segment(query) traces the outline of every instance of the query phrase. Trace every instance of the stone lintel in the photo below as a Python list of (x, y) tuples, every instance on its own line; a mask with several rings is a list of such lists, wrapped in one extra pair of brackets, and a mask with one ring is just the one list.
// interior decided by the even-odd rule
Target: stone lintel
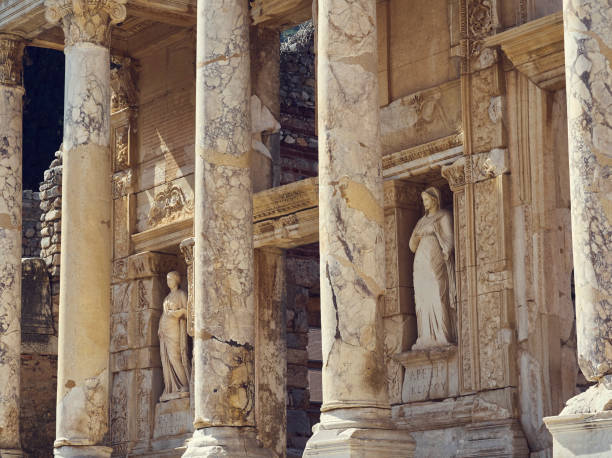
[(453, 162), (463, 154), (463, 135), (461, 132), (390, 154), (383, 157), (383, 179), (387, 180), (414, 177), (442, 167)]
[(564, 53), (563, 15), (560, 11), (555, 13), (519, 26), (489, 37), (485, 41), (485, 45), (489, 47), (499, 46), (513, 63), (518, 71), (524, 74), (535, 84), (543, 89), (553, 91), (560, 89), (565, 86)]
[(314, 177), (273, 188), (254, 194), (253, 201), (253, 219), (254, 223), (261, 221), (275, 218), (299, 211), (316, 207), (318, 206), (318, 178)]

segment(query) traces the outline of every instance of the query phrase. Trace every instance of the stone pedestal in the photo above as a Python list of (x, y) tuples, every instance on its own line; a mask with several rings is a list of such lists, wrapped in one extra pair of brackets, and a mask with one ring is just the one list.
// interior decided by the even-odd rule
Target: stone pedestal
[(0, 254), (0, 324), (0, 456), (20, 456), (19, 413), (21, 334), (21, 276), (22, 216), (22, 97), (24, 93), (22, 85), (22, 58), (24, 46), (19, 37), (11, 34), (0, 34)]
[(459, 394), (458, 383), (457, 346), (450, 346), (421, 350), (415, 350), (396, 355), (395, 359), (404, 366), (405, 372), (402, 389), (402, 402), (406, 403), (455, 397)]
[(108, 431), (111, 257), (112, 253), (111, 212), (112, 207), (110, 141), (110, 57), (109, 53), (110, 25), (125, 19), (125, 0), (110, 0), (83, 7), (69, 0), (52, 0), (45, 2), (47, 19), (54, 24), (60, 23), (64, 28), (66, 67), (63, 149), (61, 264), (60, 287), (56, 433), (55, 456), (110, 456), (111, 448), (99, 447)]
[(376, 0), (367, 0), (348, 7), (344, 0), (321, 0), (318, 5), (318, 81), (319, 171), (319, 229), (321, 288), (321, 322), (323, 365), (323, 401), (320, 424), (315, 427), (315, 433), (306, 446), (305, 456), (333, 454), (337, 456), (411, 456), (415, 444), (408, 433), (393, 431), (391, 420), (383, 352), (384, 336), (382, 321), (385, 289), (385, 251), (382, 164), (380, 145), (377, 57)]
[(174, 449), (179, 457), (184, 452), (186, 440), (191, 437), (193, 430), (193, 418), (190, 403), (189, 393), (175, 393), (183, 396), (163, 402), (158, 402), (155, 408), (155, 421), (152, 445), (152, 450), (157, 451), (162, 450), (170, 452)]

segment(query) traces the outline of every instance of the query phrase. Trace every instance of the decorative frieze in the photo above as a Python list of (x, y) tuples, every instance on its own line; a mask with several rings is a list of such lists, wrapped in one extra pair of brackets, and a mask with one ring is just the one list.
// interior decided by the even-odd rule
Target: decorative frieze
[(186, 199), (183, 189), (175, 183), (170, 182), (166, 184), (164, 188), (155, 195), (154, 200), (148, 213), (148, 223), (151, 227), (167, 223), (193, 215), (193, 202)]
[(61, 23), (64, 33), (66, 47), (78, 43), (88, 42), (108, 47), (110, 43), (110, 26), (123, 21), (126, 16), (126, 0), (45, 0), (45, 17), (52, 25)]

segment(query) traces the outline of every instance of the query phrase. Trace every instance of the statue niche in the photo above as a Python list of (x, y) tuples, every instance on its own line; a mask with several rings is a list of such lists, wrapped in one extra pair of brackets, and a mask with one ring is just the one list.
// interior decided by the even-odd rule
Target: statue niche
[(181, 278), (179, 272), (173, 271), (167, 274), (167, 282), (170, 292), (163, 301), (163, 312), (160, 319), (158, 332), (164, 385), (164, 390), (160, 398), (161, 402), (189, 396), (190, 366), (188, 356), (187, 327), (187, 294), (179, 288)]
[(435, 187), (428, 187), (421, 195), (426, 214), (418, 220), (409, 242), (409, 247), (415, 254), (413, 269), (418, 338), (411, 350), (422, 350), (452, 345), (456, 343), (455, 317), (456, 313), (456, 290), (454, 264), (454, 239), (452, 215), (450, 211), (440, 208), (441, 200), (441, 192)]

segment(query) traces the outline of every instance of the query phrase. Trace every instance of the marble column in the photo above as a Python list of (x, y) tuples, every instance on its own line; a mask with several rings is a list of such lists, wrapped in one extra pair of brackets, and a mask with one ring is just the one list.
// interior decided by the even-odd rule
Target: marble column
[(612, 90), (610, 86), (612, 78), (612, 12), (607, 2), (592, 0), (564, 1), (566, 77), (566, 88), (567, 96), (573, 252), (576, 293), (576, 314), (579, 364), (586, 378), (595, 381), (608, 374), (612, 374), (612, 346), (610, 342), (612, 334), (612, 123)]
[(112, 251), (111, 212), (112, 208), (110, 138), (110, 61), (109, 46), (111, 25), (125, 19), (125, 0), (101, 0), (84, 4), (76, 0), (46, 0), (46, 20), (62, 26), (65, 37), (65, 91), (64, 112), (61, 251), (57, 395), (55, 456), (110, 456), (111, 449), (101, 445), (108, 429), (111, 255)]
[(612, 78), (612, 12), (608, 3), (600, 0), (564, 0), (564, 36), (569, 152), (572, 234), (576, 306), (576, 327), (579, 365), (586, 378), (598, 383), (569, 401), (560, 416), (544, 419), (553, 436), (555, 456), (602, 456), (612, 450), (612, 413), (609, 406), (612, 402), (612, 237), (612, 92), (610, 85)]
[(22, 61), (24, 44), (20, 37), (12, 34), (0, 34), (0, 256), (2, 260), (0, 264), (0, 456), (21, 456), (20, 447), (19, 429), (21, 334), (20, 318), (21, 312), (22, 182), (22, 99), (24, 92), (22, 84)]
[(254, 346), (255, 342), (254, 261), (252, 218), (252, 188), (249, 163), (251, 149), (249, 19), (248, 0), (198, 0), (197, 11), (195, 199), (194, 232), (195, 243), (194, 268), (195, 321), (194, 326), (194, 398), (195, 404), (194, 435), (184, 456), (267, 456), (266, 450), (257, 447), (255, 427), (255, 391)]
[(319, 229), (321, 288), (321, 322), (323, 361), (323, 404), (321, 408), (321, 420), (306, 447), (305, 456), (326, 455), (341, 447), (344, 456), (356, 456), (360, 453), (370, 456), (395, 456), (393, 447), (401, 446), (401, 456), (410, 456), (415, 447), (410, 435), (392, 430), (386, 373), (383, 354), (384, 338), (382, 319), (385, 288), (385, 252), (382, 163), (379, 135), (379, 108), (377, 58), (376, 0), (318, 0), (318, 60), (317, 71), (319, 154)]

